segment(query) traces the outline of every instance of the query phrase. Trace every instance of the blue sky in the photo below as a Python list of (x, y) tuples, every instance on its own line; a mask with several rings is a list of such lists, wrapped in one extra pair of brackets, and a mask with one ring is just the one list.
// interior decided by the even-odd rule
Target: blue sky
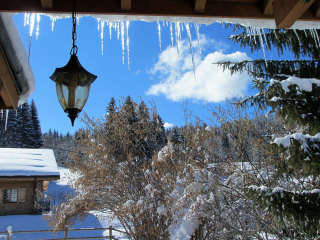
[[(203, 119), (210, 115), (204, 107), (208, 101), (211, 105), (223, 104), (228, 92), (230, 96), (252, 94), (250, 78), (244, 74), (231, 77), (228, 72), (223, 72), (211, 63), (224, 60), (236, 61), (251, 59), (263, 58), (263, 51), (257, 52), (252, 54), (248, 48), (241, 48), (225, 38), (233, 33), (231, 28), (225, 29), (217, 23), (207, 26), (203, 24), (200, 28), (202, 54), (200, 56), (195, 27), (191, 24), (192, 43), (196, 70), (196, 78), (194, 76), (189, 44), (186, 30), (182, 31), (181, 41), (179, 41), (179, 56), (174, 40), (174, 46), (171, 45), (170, 28), (161, 24), (161, 50), (160, 52), (157, 22), (150, 23), (135, 21), (130, 22), (129, 30), (130, 70), (128, 69), (127, 54), (125, 49), (125, 62), (122, 64), (122, 53), (121, 40), (117, 40), (117, 33), (113, 29), (111, 40), (108, 27), (104, 27), (104, 50), (102, 56), (100, 34), (97, 20), (91, 17), (82, 17), (77, 28), (78, 39), (77, 44), (79, 50), (77, 55), (82, 65), (90, 72), (98, 76), (97, 80), (92, 84), (89, 97), (83, 111), (93, 118), (98, 118), (105, 114), (106, 106), (112, 96), (116, 99), (130, 95), (136, 102), (140, 102), (140, 98), (147, 103), (154, 101), (159, 114), (165, 122), (180, 126), (184, 124), (182, 105), (182, 101), (187, 101), (188, 110)], [(63, 111), (56, 96), (55, 85), (49, 78), (57, 67), (64, 67), (70, 58), (70, 49), (72, 45), (71, 34), (72, 23), (70, 18), (56, 21), (52, 32), (50, 17), (41, 16), (39, 35), (37, 40), (34, 33), (32, 40), (30, 60), (34, 73), (36, 82), (35, 91), (28, 100), (34, 99), (38, 110), (42, 131), (46, 132), (51, 128), (63, 133), (68, 132), (72, 133), (85, 125), (77, 119), (73, 128), (71, 126), (70, 120)], [(29, 33), (29, 27), (24, 25), (24, 14), (17, 14), (14, 18), (25, 46), (28, 49)], [(279, 59), (275, 50), (266, 53), (267, 59)], [(292, 58), (291, 54), (284, 56)]]

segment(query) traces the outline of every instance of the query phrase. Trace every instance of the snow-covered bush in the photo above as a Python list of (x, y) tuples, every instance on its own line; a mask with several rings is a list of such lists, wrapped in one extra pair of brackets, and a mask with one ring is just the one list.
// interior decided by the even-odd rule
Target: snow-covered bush
[(139, 107), (134, 104), (131, 109), (123, 105), (115, 107), (105, 120), (94, 120), (86, 118), (87, 129), (78, 132), (77, 148), (73, 153), (74, 160), (70, 166), (71, 170), (78, 173), (79, 177), (74, 184), (78, 191), (75, 197), (59, 206), (51, 221), (57, 232), (78, 217), (83, 217), (90, 209), (108, 212), (121, 221), (131, 239), (232, 239), (261, 238), (262, 235), (274, 234), (281, 235), (278, 229), (274, 228), (266, 210), (255, 208), (254, 200), (247, 197), (246, 187), (256, 184), (267, 184), (274, 170), (268, 159), (268, 142), (275, 130), (279, 135), (283, 129), (278, 122), (259, 113), (251, 114), (227, 104), (227, 108), (212, 109), (212, 123), (219, 123), (211, 126), (197, 122), (181, 128), (184, 137), (183, 142), (175, 143), (170, 141), (166, 144), (156, 141), (154, 129), (144, 125), (153, 121), (139, 121), (144, 114), (137, 114)]

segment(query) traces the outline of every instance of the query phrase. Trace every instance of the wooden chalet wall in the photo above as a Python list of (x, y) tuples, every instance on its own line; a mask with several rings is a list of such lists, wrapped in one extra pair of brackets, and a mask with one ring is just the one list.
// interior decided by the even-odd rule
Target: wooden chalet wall
[(3, 201), (3, 190), (6, 189), (18, 189), (25, 188), (25, 197), (24, 202), (18, 200), (18, 202), (12, 202), (6, 203), (2, 201), (2, 204), (0, 201), (0, 216), (3, 215), (14, 215), (29, 214), (33, 214), (34, 204), (35, 182), (33, 181), (26, 181), (26, 179), (6, 180), (4, 180), (0, 179), (0, 183), (1, 195)]

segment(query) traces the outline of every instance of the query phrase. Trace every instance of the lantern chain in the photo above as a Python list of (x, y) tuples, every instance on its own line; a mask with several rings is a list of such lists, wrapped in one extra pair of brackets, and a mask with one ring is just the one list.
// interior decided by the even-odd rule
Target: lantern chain
[(70, 52), (71, 55), (76, 55), (78, 51), (78, 47), (76, 45), (76, 41), (77, 37), (76, 28), (77, 21), (76, 16), (76, 10), (77, 0), (74, 0), (73, 3), (72, 21), (72, 26), (73, 24), (72, 31), (72, 35), (73, 45)]

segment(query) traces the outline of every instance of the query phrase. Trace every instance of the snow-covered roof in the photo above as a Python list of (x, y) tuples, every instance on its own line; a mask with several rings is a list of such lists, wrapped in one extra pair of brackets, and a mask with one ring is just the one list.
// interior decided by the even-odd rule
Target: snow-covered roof
[(27, 101), (30, 95), (34, 92), (35, 84), (34, 74), (33, 72), (30, 64), (28, 64), (28, 56), (26, 50), (24, 46), (17, 27), (12, 17), (15, 14), (11, 13), (8, 13), (2, 12), (1, 11), (0, 16), (3, 22), (8, 35), (11, 41), (13, 48), (21, 67), (28, 84), (29, 90), (19, 96), (19, 104), (21, 104)]
[(41, 177), (60, 177), (60, 175), (54, 154), (53, 149), (41, 149), (11, 148), (0, 148), (0, 177), (30, 177), (34, 176)]

